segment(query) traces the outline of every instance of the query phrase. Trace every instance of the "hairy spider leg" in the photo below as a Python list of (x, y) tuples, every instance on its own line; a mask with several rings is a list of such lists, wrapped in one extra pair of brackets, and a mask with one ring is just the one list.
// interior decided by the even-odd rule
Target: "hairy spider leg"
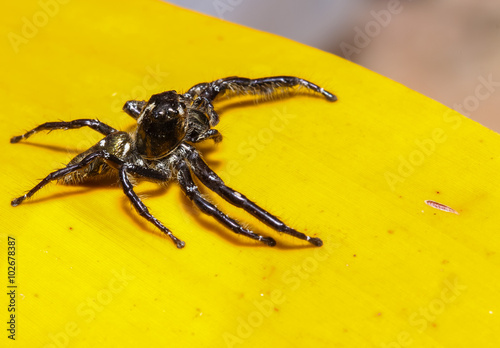
[[(174, 236), (172, 232), (151, 214), (146, 206), (140, 199), (133, 189), (133, 186), (128, 178), (127, 173), (130, 168), (129, 166), (122, 165), (119, 170), (119, 174), (120, 180), (122, 184), (123, 191), (132, 203), (138, 214), (150, 222), (171, 238), (178, 248), (182, 248), (185, 246), (185, 242), (181, 240)], [(143, 175), (151, 178), (153, 176), (147, 175)]]
[(200, 179), (203, 184), (233, 205), (243, 209), (267, 225), (279, 232), (283, 232), (299, 239), (307, 241), (316, 246), (322, 246), (324, 242), (319, 238), (311, 237), (288, 226), (278, 218), (257, 205), (242, 194), (226, 186), (222, 179), (206, 164), (196, 149), (188, 144), (182, 144), (187, 149), (189, 154), (187, 158), (195, 175)]
[(270, 237), (266, 237), (262, 236), (242, 227), (237, 221), (229, 217), (218, 209), (212, 204), (203, 198), (197, 186), (193, 181), (188, 167), (185, 162), (181, 161), (177, 166), (178, 172), (177, 179), (181, 188), (188, 198), (195, 203), (195, 204), (202, 212), (215, 218), (220, 223), (235, 233), (243, 235), (252, 239), (260, 241), (270, 246), (275, 246), (276, 244), (275, 240)]
[(123, 107), (123, 111), (135, 119), (137, 119), (140, 115), (143, 108), (146, 104), (146, 101), (132, 100), (130, 100), (125, 103)]
[[(69, 174), (85, 167), (97, 159), (102, 158), (108, 160), (121, 166), (125, 163), (117, 157), (104, 150), (99, 150), (89, 154), (77, 163), (68, 165), (64, 168), (55, 171), (49, 174), (34, 187), (24, 195), (12, 200), (11, 205), (13, 206), (17, 206), (22, 203), (25, 199), (29, 198), (42, 188), (52, 181), (59, 179)], [(129, 169), (137, 174), (148, 177), (152, 177), (159, 180), (166, 180), (165, 175), (152, 169), (135, 166), (129, 164)]]
[(212, 128), (204, 132), (194, 139), (190, 139), (187, 141), (190, 141), (194, 143), (197, 143), (208, 139), (212, 139), (215, 143), (222, 141), (222, 136), (218, 130)]
[(52, 181), (63, 177), (88, 165), (93, 161), (98, 158), (103, 156), (103, 154), (99, 152), (95, 152), (90, 154), (84, 158), (77, 164), (69, 165), (64, 168), (57, 170), (53, 172), (48, 175), (42, 180), (33, 188), (24, 195), (17, 198), (11, 201), (11, 205), (15, 207), (22, 203), (26, 199), (31, 197), (35, 193)]
[(239, 94), (270, 95), (278, 89), (283, 88), (291, 88), (297, 86), (302, 86), (315, 92), (322, 94), (328, 101), (336, 101), (338, 97), (313, 83), (304, 79), (292, 76), (275, 76), (265, 78), (251, 79), (239, 77), (229, 77), (221, 79), (208, 83), (202, 83), (194, 86), (187, 92), (191, 95), (206, 98), (211, 102), (219, 95), (223, 95), (225, 91), (229, 90), (234, 93)]
[(106, 124), (98, 120), (94, 119), (78, 119), (73, 121), (65, 122), (48, 122), (40, 125), (22, 135), (12, 137), (10, 140), (11, 143), (16, 143), (23, 139), (25, 139), (40, 131), (45, 130), (50, 130), (48, 131), (59, 129), (67, 130), (68, 129), (76, 129), (84, 127), (88, 127), (101, 133), (104, 135), (108, 135), (117, 130)]
[(127, 172), (132, 172), (141, 176), (158, 180), (164, 181), (169, 178), (163, 173), (150, 168), (146, 168), (126, 163), (117, 157), (104, 150), (99, 150), (88, 155), (79, 162), (61, 169), (53, 172), (48, 175), (26, 194), (13, 200), (10, 204), (15, 207), (22, 203), (25, 199), (29, 198), (39, 190), (52, 181), (63, 177), (88, 165), (97, 159), (102, 158), (119, 166), (120, 180), (122, 184), (123, 190), (126, 195), (131, 201), (137, 211), (140, 215), (160, 229), (164, 233), (168, 235), (176, 244), (178, 248), (184, 247), (185, 243), (174, 236), (170, 230), (163, 225), (160, 221), (153, 217), (134, 191), (130, 182), (127, 176)]
[(220, 118), (217, 112), (215, 111), (213, 106), (210, 100), (209, 100), (205, 97), (197, 97), (193, 102), (191, 109), (200, 110), (206, 114), (207, 114), (209, 118), (209, 122), (210, 126), (214, 127), (215, 126), (219, 123), (220, 119)]

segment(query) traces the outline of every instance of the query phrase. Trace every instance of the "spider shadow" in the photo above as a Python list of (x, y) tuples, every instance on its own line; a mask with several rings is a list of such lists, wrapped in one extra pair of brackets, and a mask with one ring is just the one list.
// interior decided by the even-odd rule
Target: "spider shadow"
[(217, 150), (217, 144), (214, 145), (213, 141), (209, 140), (201, 143), (196, 143), (196, 148), (198, 151), (202, 156), (204, 161), (215, 171), (223, 165), (222, 161), (216, 159), (210, 158), (208, 158), (210, 154), (216, 152)]
[(14, 144), (17, 146), (21, 145), (22, 146), (31, 146), (52, 151), (59, 152), (64, 152), (73, 155), (77, 156), (76, 155), (82, 152), (82, 150), (74, 149), (66, 147), (56, 145), (42, 144), (25, 141), (26, 142), (21, 142)]
[[(91, 189), (87, 187), (82, 187), (81, 189), (68, 192), (57, 193), (42, 197), (37, 197), (23, 201), (22, 204), (24, 207), (25, 205), (38, 204), (43, 203), (47, 201), (63, 199), (67, 197), (76, 196), (82, 195), (88, 193)], [(36, 193), (35, 196), (37, 196)], [(77, 185), (80, 186), (82, 185)]]
[(221, 118), (223, 114), (235, 108), (246, 108), (254, 106), (254, 107), (260, 104), (277, 104), (284, 100), (285, 100), (297, 97), (303, 97), (319, 99), (324, 100), (324, 96), (314, 93), (306, 91), (295, 91), (291, 92), (282, 94), (276, 94), (269, 96), (264, 97), (262, 96), (252, 96), (252, 98), (244, 99), (233, 99), (230, 97), (223, 97), (215, 101), (215, 103), (221, 102), (225, 104), (215, 109)]
[(37, 204), (52, 200), (65, 199), (66, 197), (77, 196), (85, 194), (88, 194), (88, 192), (97, 190), (96, 188), (105, 190), (118, 188), (117, 179), (116, 180), (110, 177), (105, 177), (98, 181), (91, 181), (82, 183), (74, 184), (68, 184), (57, 182), (57, 185), (74, 187), (79, 188), (71, 191), (50, 194), (42, 197), (38, 197), (39, 192), (35, 193), (34, 197), (30, 199), (23, 201), (22, 205)]
[[(219, 145), (210, 140), (206, 140), (196, 144), (196, 148), (200, 153), (207, 164), (215, 171), (220, 168), (223, 164), (220, 160), (217, 160), (209, 157), (210, 154), (216, 152)], [(242, 108), (250, 106), (255, 106), (261, 102), (257, 100), (253, 99), (243, 100), (232, 100), (229, 98), (226, 100), (222, 100), (226, 102), (221, 108), (217, 108), (217, 112), (221, 118), (224, 113), (228, 112), (232, 109)], [(281, 96), (270, 100), (266, 100), (262, 102), (270, 103), (277, 102), (281, 99), (288, 98), (285, 96)], [(311, 95), (315, 97), (317, 95)], [(306, 93), (302, 93), (305, 95)]]

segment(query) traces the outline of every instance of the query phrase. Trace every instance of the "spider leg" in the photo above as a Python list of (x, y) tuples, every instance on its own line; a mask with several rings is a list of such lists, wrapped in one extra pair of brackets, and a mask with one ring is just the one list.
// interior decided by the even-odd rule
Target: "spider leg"
[(208, 83), (203, 83), (196, 85), (189, 89), (187, 93), (194, 97), (199, 96), (207, 99), (212, 102), (218, 95), (222, 95), (228, 90), (233, 93), (240, 94), (271, 95), (279, 89), (290, 89), (296, 86), (302, 86), (308, 89), (321, 94), (329, 101), (336, 101), (337, 97), (333, 94), (327, 91), (315, 84), (306, 80), (297, 77), (289, 76), (276, 76), (264, 78), (252, 79), (238, 77), (229, 77), (221, 79)]
[(131, 201), (138, 213), (152, 223), (171, 238), (176, 244), (178, 248), (184, 247), (185, 243), (174, 236), (171, 231), (167, 228), (159, 221), (151, 215), (146, 207), (133, 190), (133, 186), (127, 176), (127, 172), (132, 172), (141, 176), (157, 180), (163, 181), (168, 179), (166, 175), (156, 170), (125, 163), (124, 161), (104, 150), (99, 150), (86, 156), (76, 164), (69, 165), (64, 168), (53, 172), (48, 175), (26, 194), (11, 201), (11, 205), (15, 207), (22, 203), (25, 199), (29, 198), (39, 190), (52, 181), (63, 177), (88, 165), (100, 157), (119, 166), (119, 175), (123, 190), (126, 195)]
[(196, 143), (203, 141), (207, 139), (214, 139), (212, 140), (216, 143), (222, 141), (222, 136), (218, 130), (212, 128), (201, 134), (195, 139), (189, 140), (190, 141)]
[(193, 201), (202, 212), (215, 218), (220, 223), (232, 231), (237, 234), (241, 234), (252, 239), (260, 241), (270, 246), (275, 246), (276, 243), (274, 239), (270, 237), (264, 237), (242, 227), (238, 222), (224, 214), (211, 203), (204, 199), (195, 183), (193, 182), (190, 171), (185, 162), (181, 161), (177, 166), (178, 172), (177, 179), (181, 188), (188, 198)]
[(189, 130), (185, 137), (185, 141), (193, 143), (197, 143), (203, 141), (207, 139), (213, 139), (215, 143), (222, 141), (222, 135), (216, 130), (211, 128), (210, 122), (205, 113), (195, 108), (189, 109), (188, 120), (189, 120), (188, 127)]
[(205, 97), (199, 97), (195, 99), (194, 100), (191, 108), (192, 108), (200, 111), (209, 116), (209, 123), (212, 127), (218, 124), (220, 119), (219, 115), (218, 115), (209, 99)]
[(209, 87), (210, 83), (204, 82), (205, 83), (200, 83), (193, 86), (185, 93), (185, 96), (189, 96), (191, 98), (195, 98), (201, 95), (203, 91), (207, 89)]
[(137, 119), (141, 113), (142, 109), (146, 105), (146, 101), (132, 100), (130, 100), (125, 103), (123, 107), (123, 111), (135, 119)]
[(188, 154), (187, 159), (196, 176), (200, 179), (203, 184), (230, 203), (243, 209), (261, 221), (277, 231), (285, 233), (297, 238), (307, 241), (316, 246), (322, 246), (323, 242), (320, 238), (311, 237), (288, 226), (275, 216), (271, 214), (250, 200), (242, 194), (226, 186), (221, 178), (213, 171), (208, 166), (201, 157), (195, 148), (187, 144), (183, 144), (184, 148), (188, 149)]
[(29, 198), (38, 191), (50, 182), (58, 179), (63, 177), (88, 165), (99, 157), (103, 157), (103, 154), (100, 152), (95, 152), (90, 154), (85, 157), (79, 162), (75, 164), (69, 165), (64, 168), (55, 171), (49, 174), (34, 187), (24, 195), (17, 198), (11, 201), (11, 205), (15, 207), (22, 203), (25, 199)]
[[(38, 191), (52, 181), (62, 178), (87, 166), (99, 158), (103, 158), (122, 166), (124, 162), (114, 155), (105, 150), (98, 150), (90, 153), (77, 162), (72, 164), (69, 164), (64, 168), (55, 171), (49, 174), (34, 187), (24, 195), (17, 198), (11, 201), (11, 205), (15, 207), (22, 203), (26, 199), (30, 198)], [(154, 174), (152, 169), (139, 167), (133, 169), (137, 174), (150, 177)]]
[(38, 132), (44, 130), (48, 130), (65, 129), (63, 130), (71, 129), (75, 129), (85, 127), (89, 127), (105, 135), (108, 135), (117, 130), (108, 125), (98, 120), (94, 119), (78, 119), (73, 121), (65, 122), (64, 121), (58, 122), (48, 122), (40, 125), (22, 135), (13, 137), (10, 140), (11, 143), (16, 143), (23, 139), (25, 139)]
[[(122, 165), (119, 170), (119, 175), (123, 190), (125, 194), (129, 199), (132, 203), (137, 212), (145, 219), (150, 222), (171, 238), (179, 249), (185, 247), (185, 242), (181, 240), (174, 236), (172, 232), (151, 214), (146, 206), (140, 199), (133, 189), (133, 186), (128, 178), (127, 173), (132, 167), (124, 165)], [(150, 175), (142, 175), (144, 176), (151, 177)], [(137, 170), (132, 170), (139, 174)], [(145, 168), (137, 167), (143, 169)]]

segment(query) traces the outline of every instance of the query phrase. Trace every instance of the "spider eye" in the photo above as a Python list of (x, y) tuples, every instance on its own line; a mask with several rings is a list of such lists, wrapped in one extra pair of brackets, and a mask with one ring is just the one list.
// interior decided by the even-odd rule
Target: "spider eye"
[(175, 118), (179, 115), (179, 111), (171, 107), (165, 108), (166, 107), (161, 108), (157, 107), (157, 108), (151, 110), (151, 115), (153, 118), (158, 120), (163, 119), (171, 119)]
[(179, 114), (178, 110), (171, 108), (169, 108), (168, 111), (168, 115), (171, 116), (177, 116)]

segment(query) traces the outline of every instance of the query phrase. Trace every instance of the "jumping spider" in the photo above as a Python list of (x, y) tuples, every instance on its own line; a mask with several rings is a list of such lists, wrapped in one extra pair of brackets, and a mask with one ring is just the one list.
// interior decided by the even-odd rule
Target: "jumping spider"
[(185, 243), (173, 235), (171, 231), (152, 215), (133, 189), (132, 179), (141, 178), (160, 183), (176, 180), (185, 194), (204, 213), (212, 216), (220, 223), (235, 233), (243, 235), (271, 246), (276, 244), (275, 239), (257, 234), (241, 226), (238, 222), (226, 215), (203, 197), (192, 178), (192, 173), (207, 187), (232, 204), (243, 209), (275, 230), (309, 242), (315, 246), (324, 244), (321, 239), (308, 236), (286, 225), (279, 219), (254, 203), (240, 193), (226, 186), (219, 176), (209, 168), (193, 144), (209, 139), (218, 142), (222, 140), (221, 134), (213, 127), (219, 123), (219, 117), (212, 104), (216, 98), (225, 95), (247, 94), (269, 96), (280, 90), (286, 92), (297, 86), (321, 94), (329, 101), (336, 101), (335, 95), (306, 80), (289, 75), (254, 79), (235, 77), (228, 77), (208, 83), (201, 83), (191, 87), (185, 94), (179, 94), (175, 91), (168, 91), (151, 96), (149, 101), (130, 100), (125, 103), (123, 110), (137, 121), (136, 128), (130, 133), (117, 130), (95, 119), (79, 119), (67, 122), (50, 122), (42, 124), (22, 135), (11, 138), (10, 143), (16, 143), (42, 130), (71, 129), (89, 127), (105, 136), (102, 140), (70, 161), (67, 166), (51, 173), (24, 195), (11, 201), (12, 206), (17, 206), (51, 181), (56, 180), (66, 183), (76, 183), (88, 181), (106, 174), (117, 174), (125, 195), (129, 198), (138, 213), (170, 237), (179, 249), (184, 247)]

